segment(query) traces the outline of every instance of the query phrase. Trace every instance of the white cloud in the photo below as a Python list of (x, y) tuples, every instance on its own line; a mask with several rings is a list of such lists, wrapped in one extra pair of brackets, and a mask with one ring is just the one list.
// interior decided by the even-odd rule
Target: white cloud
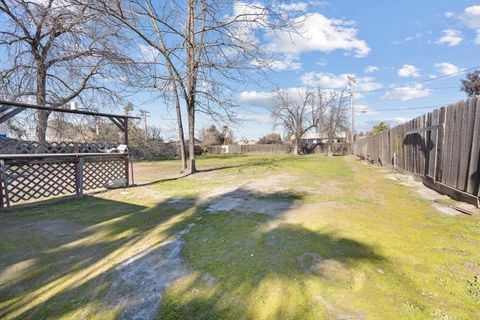
[(419, 77), (420, 75), (419, 71), (417, 67), (413, 65), (405, 64), (403, 67), (398, 70), (398, 76), (403, 77)]
[(446, 44), (450, 47), (456, 46), (457, 45), (461, 43), (463, 39), (462, 35), (460, 31), (456, 29), (447, 29), (442, 31), (444, 35), (435, 42), (438, 44)]
[(465, 8), (464, 12), (461, 16), (460, 14), (460, 19), (467, 27), (476, 31), (476, 36), (473, 43), (480, 44), (480, 5), (475, 5), (470, 7)]
[(356, 89), (359, 91), (370, 91), (378, 89), (382, 87), (382, 85), (376, 82), (374, 77), (358, 77), (354, 74), (342, 74), (338, 75), (327, 73), (307, 72), (301, 76), (301, 80), (304, 85), (310, 87), (315, 87), (317, 86), (322, 88), (337, 89), (347, 88), (349, 80), (348, 77), (351, 76), (355, 77), (357, 81), (356, 84)]
[(379, 68), (376, 66), (369, 66), (365, 68), (364, 72), (367, 73), (371, 73), (379, 71)]
[(252, 106), (265, 107), (270, 107), (273, 105), (275, 96), (273, 92), (250, 91), (244, 91), (240, 93), (238, 98), (240, 103)]
[[(393, 43), (398, 45), (413, 41), (417, 41), (421, 39), (421, 38), (425, 36), (425, 33), (419, 32), (415, 34), (416, 35), (406, 37), (402, 40), (398, 40), (393, 42)], [(431, 32), (427, 32), (428, 35)]]
[(299, 31), (296, 33), (278, 31), (269, 33), (270, 43), (269, 47), (271, 51), (295, 55), (299, 55), (305, 52), (319, 51), (324, 52), (331, 52), (337, 50), (343, 50), (347, 52), (354, 52), (356, 57), (363, 57), (369, 54), (371, 50), (366, 41), (357, 38), (358, 30), (351, 25), (355, 24), (351, 21), (336, 19), (330, 19), (319, 13), (312, 13), (295, 19), (294, 23), (299, 24)]
[(404, 117), (395, 117), (392, 119), (397, 125), (405, 123), (410, 120), (410, 118)]
[(441, 74), (442, 75), (448, 75), (456, 73), (461, 71), (461, 69), (457, 66), (453, 64), (446, 62), (443, 62), (439, 63), (435, 63), (434, 65)]
[(265, 62), (268, 66), (274, 70), (280, 71), (287, 70), (300, 70), (302, 67), (302, 63), (300, 62), (298, 57), (290, 55), (286, 55), (281, 59), (276, 59), (265, 61)]
[[(270, 108), (275, 104), (277, 96), (276, 92), (268, 91), (270, 92), (260, 91), (244, 91), (239, 94), (238, 99), (240, 103), (246, 105), (254, 107)], [(289, 98), (293, 101), (297, 103), (301, 103), (302, 101), (303, 95), (307, 89), (306, 87), (289, 87), (291, 88), (281, 89), (282, 92), (287, 94)]]
[(148, 62), (152, 62), (156, 60), (158, 56), (159, 53), (157, 49), (151, 46), (143, 44), (139, 44), (138, 47), (141, 56), (141, 60)]
[(454, 16), (455, 14), (454, 12), (448, 11), (450, 12), (445, 12), (444, 16), (447, 18), (450, 18)]
[(272, 118), (270, 115), (260, 114), (252, 113), (254, 114), (242, 114), (238, 116), (238, 119), (242, 121), (255, 122), (255, 123), (264, 124), (268, 124), (272, 123)]
[(281, 3), (276, 5), (277, 8), (284, 11), (305, 11), (308, 7), (308, 3), (304, 2), (294, 2), (292, 3)]
[(460, 17), (461, 21), (468, 27), (472, 29), (476, 30), (480, 29), (480, 5), (476, 5), (469, 7), (465, 8), (464, 12)]
[(385, 100), (394, 100), (407, 101), (416, 98), (426, 97), (430, 95), (431, 91), (430, 89), (424, 88), (422, 84), (416, 84), (411, 86), (401, 87), (395, 88), (391, 90), (386, 92), (382, 99)]
[[(233, 41), (238, 41), (242, 45), (250, 44), (254, 45), (259, 43), (259, 40), (256, 36), (255, 31), (259, 29), (262, 26), (267, 24), (268, 16), (265, 12), (265, 8), (262, 4), (256, 3), (248, 3), (241, 1), (234, 1), (233, 6), (233, 15), (228, 19), (233, 22), (231, 25), (232, 30), (230, 31), (234, 34)], [(242, 19), (241, 17), (247, 17)]]

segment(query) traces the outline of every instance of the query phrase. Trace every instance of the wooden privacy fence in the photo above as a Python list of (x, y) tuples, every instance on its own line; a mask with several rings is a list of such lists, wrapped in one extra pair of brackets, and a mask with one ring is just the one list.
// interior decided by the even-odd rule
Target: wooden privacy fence
[(353, 154), (382, 166), (391, 167), (423, 177), (426, 185), (460, 200), (467, 201), (478, 206), (480, 171), (480, 161), (479, 157), (480, 149), (480, 99), (472, 98), (433, 111), (390, 129), (372, 136), (360, 137), (353, 144)]
[[(293, 153), (293, 145), (285, 144), (258, 144), (256, 145), (232, 145), (214, 146), (208, 147), (207, 154), (211, 154), (215, 155), (220, 154), (244, 154), (253, 153), (262, 154), (285, 153)], [(350, 144), (346, 143), (333, 143), (331, 148), (334, 155), (341, 155), (350, 154)], [(301, 149), (306, 153), (325, 154), (329, 152), (326, 144), (317, 144), (310, 147), (305, 146)]]
[[(332, 143), (331, 148), (332, 154), (338, 156), (343, 155), (347, 155), (351, 154), (351, 147), (350, 143)], [(321, 143), (323, 144), (318, 144), (310, 151), (307, 153), (312, 153), (324, 155), (327, 155), (329, 150), (328, 149), (328, 145), (325, 143)]]
[(290, 153), (293, 149), (293, 145), (275, 144), (258, 144), (256, 145), (232, 145), (214, 146), (208, 147), (208, 154), (233, 154), (256, 153), (260, 154), (281, 153)]

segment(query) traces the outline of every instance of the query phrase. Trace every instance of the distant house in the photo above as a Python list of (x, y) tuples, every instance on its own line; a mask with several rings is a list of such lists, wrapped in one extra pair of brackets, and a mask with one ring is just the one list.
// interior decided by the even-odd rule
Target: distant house
[(257, 143), (257, 141), (253, 140), (245, 140), (247, 139), (238, 141), (238, 143), (236, 144), (241, 145), (256, 145)]
[[(172, 143), (179, 144), (180, 142), (180, 140), (176, 139), (168, 139), (164, 141), (168, 143)], [(202, 142), (199, 139), (195, 138), (194, 141), (195, 146), (201, 146)], [(188, 146), (189, 144), (189, 139), (186, 139), (185, 141), (185, 145)]]
[[(328, 138), (326, 134), (322, 133), (313, 132), (309, 132), (309, 133), (304, 134), (300, 140), (301, 143), (310, 145), (313, 144), (323, 144), (328, 142)], [(347, 141), (348, 137), (348, 132), (344, 131), (342, 132), (337, 132), (333, 140), (333, 143), (343, 143)], [(291, 140), (293, 140), (293, 136), (292, 135)]]
[[(199, 139), (195, 138), (194, 139), (194, 145), (197, 146), (201, 146), (202, 142)], [(188, 146), (190, 142), (190, 140), (188, 139), (185, 140), (185, 145)]]

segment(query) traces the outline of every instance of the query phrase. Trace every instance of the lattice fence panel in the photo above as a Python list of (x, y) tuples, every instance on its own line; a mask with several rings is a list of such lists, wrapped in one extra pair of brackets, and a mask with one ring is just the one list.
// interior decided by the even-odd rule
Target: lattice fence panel
[(103, 188), (107, 183), (113, 181), (113, 180), (126, 179), (125, 164), (124, 160), (110, 160), (106, 161), (105, 160), (101, 161), (88, 161), (84, 163), (83, 178), (83, 190), (91, 190)]
[(102, 153), (118, 146), (118, 144), (112, 143), (91, 143), (69, 142), (44, 142), (40, 143), (36, 141), (24, 141), (12, 139), (8, 139), (4, 140), (0, 140), (0, 154), (33, 154), (44, 153), (48, 154), (69, 153)]
[(75, 162), (60, 162), (50, 163), (46, 162), (44, 163), (10, 164), (5, 166), (5, 175), (7, 182), (8, 194), (11, 203), (49, 197), (58, 195), (76, 193)]

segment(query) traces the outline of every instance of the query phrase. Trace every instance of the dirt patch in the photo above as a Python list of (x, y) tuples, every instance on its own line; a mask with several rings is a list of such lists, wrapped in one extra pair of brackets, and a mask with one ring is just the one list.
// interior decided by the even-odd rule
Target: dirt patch
[[(432, 202), (432, 206), (438, 211), (446, 215), (454, 216), (463, 215), (464, 213), (449, 206), (445, 204), (442, 204), (442, 202), (447, 203), (453, 200), (449, 196), (443, 195), (439, 193), (434, 190), (427, 187), (421, 182), (417, 181), (412, 177), (408, 175), (398, 173), (396, 174), (392, 174), (387, 176), (388, 179), (398, 182), (402, 185), (413, 189), (424, 199)], [(472, 212), (480, 212), (475, 206), (465, 203), (458, 202), (459, 207)]]
[(337, 260), (331, 259), (325, 259), (316, 253), (308, 252), (297, 257), (297, 263), (299, 267), (304, 273), (317, 275), (327, 280), (338, 281), (348, 281), (350, 277), (348, 271), (343, 263)]
[(207, 211), (210, 213), (215, 213), (223, 211), (231, 211), (233, 210), (245, 213), (258, 213), (267, 214), (272, 216), (276, 216), (286, 211), (291, 208), (293, 204), (292, 201), (286, 200), (269, 200), (255, 199), (251, 191), (242, 189), (224, 194), (215, 198), (210, 200), (202, 204), (207, 206)]
[(332, 180), (320, 180), (315, 183), (316, 188), (304, 188), (300, 190), (304, 191), (309, 192), (316, 194), (320, 194), (330, 196), (343, 194), (345, 191), (340, 182)]
[(162, 162), (133, 162), (133, 169), (135, 180), (135, 184), (140, 184), (151, 183), (156, 181), (160, 181), (166, 179), (172, 179), (177, 178), (182, 176), (179, 165), (161, 161)]
[(288, 190), (285, 185), (287, 182), (292, 183), (299, 179), (299, 178), (291, 174), (271, 174), (259, 179), (254, 180), (246, 183), (243, 187), (249, 190), (256, 191), (264, 193), (270, 193)]
[(365, 188), (359, 191), (358, 190), (358, 195), (361, 199), (373, 202), (384, 202), (385, 200), (385, 196), (378, 192), (379, 191), (371, 188)]
[(154, 319), (157, 313), (162, 300), (163, 293), (168, 286), (181, 277), (186, 275), (188, 271), (180, 256), (180, 252), (183, 245), (183, 241), (179, 239), (164, 242), (155, 249), (136, 255), (118, 266), (113, 275), (109, 295), (109, 299), (113, 304), (118, 306), (122, 311), (120, 318), (125, 320), (134, 319)]

